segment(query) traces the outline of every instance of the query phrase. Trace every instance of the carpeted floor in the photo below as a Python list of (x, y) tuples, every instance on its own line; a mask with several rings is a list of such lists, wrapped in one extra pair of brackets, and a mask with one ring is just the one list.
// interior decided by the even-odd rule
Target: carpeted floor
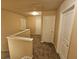
[(34, 38), (33, 43), (33, 59), (60, 59), (58, 55), (55, 50), (55, 48), (53, 44), (44, 42), (45, 43), (39, 42), (41, 41), (41, 37), (39, 36), (31, 36)]

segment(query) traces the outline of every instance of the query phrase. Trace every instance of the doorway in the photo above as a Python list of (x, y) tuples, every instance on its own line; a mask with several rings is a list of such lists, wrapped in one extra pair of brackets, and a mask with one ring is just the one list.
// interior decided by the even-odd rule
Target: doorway
[(70, 40), (72, 29), (74, 17), (73, 18), (74, 12), (74, 5), (73, 5), (67, 9), (63, 12), (62, 13), (61, 17), (62, 15), (61, 20), (62, 18), (60, 28), (59, 40), (60, 38), (59, 42), (58, 47), (57, 47), (59, 55), (60, 55), (61, 59), (67, 59), (69, 49), (70, 45)]
[(42, 28), (43, 26), (42, 31), (42, 42), (46, 42), (53, 43), (54, 37), (54, 33), (55, 21), (55, 16), (43, 16), (43, 23)]

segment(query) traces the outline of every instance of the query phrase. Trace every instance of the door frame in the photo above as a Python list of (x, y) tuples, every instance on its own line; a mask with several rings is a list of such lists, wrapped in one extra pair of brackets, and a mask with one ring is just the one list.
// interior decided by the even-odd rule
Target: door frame
[[(61, 29), (62, 25), (61, 27), (62, 23), (63, 13), (67, 11), (73, 7), (74, 6), (73, 10), (74, 12), (73, 16), (74, 14), (75, 16), (75, 6), (76, 2), (74, 2), (66, 8), (61, 12), (60, 11), (60, 15), (59, 28), (58, 36), (57, 45), (56, 51), (60, 56), (60, 42), (61, 44), (60, 39)], [(73, 25), (72, 23), (72, 25), (71, 28)], [(74, 19), (72, 20), (74, 21)], [(75, 22), (73, 22), (73, 23), (74, 23)], [(72, 31), (72, 30), (71, 29), (71, 31)]]

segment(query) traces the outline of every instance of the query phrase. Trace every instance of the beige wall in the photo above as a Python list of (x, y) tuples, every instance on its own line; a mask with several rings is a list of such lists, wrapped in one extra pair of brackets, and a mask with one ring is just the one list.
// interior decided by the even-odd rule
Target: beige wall
[(29, 28), (31, 32), (31, 34), (34, 34), (35, 32), (35, 20), (36, 22), (35, 16), (28, 16), (26, 17), (27, 21), (27, 25), (26, 23), (27, 27), (28, 28)]
[(46, 15), (56, 15), (56, 10), (52, 10), (54, 11), (44, 11), (41, 13), (45, 16)]
[(2, 9), (1, 14), (1, 33), (2, 31), (1, 35), (2, 39), (1, 40), (1, 47), (2, 51), (7, 51), (8, 49), (8, 45), (6, 37), (7, 36), (11, 34), (13, 34), (20, 30), (20, 19), (24, 17), (20, 15), (12, 12), (10, 10), (10, 12)]
[(27, 28), (29, 28), (31, 32), (31, 34), (39, 34), (41, 31), (41, 16), (28, 16), (26, 17), (27, 21), (26, 20), (27, 24), (26, 22)]
[(26, 20), (27, 24), (26, 22), (27, 28), (30, 28), (31, 32), (31, 34), (39, 34), (41, 31), (41, 16), (28, 16), (26, 17), (27, 21)]
[[(55, 23), (55, 40), (54, 41), (55, 42), (55, 47), (57, 47), (58, 35), (59, 34), (60, 14), (64, 9), (67, 8), (68, 6), (71, 5), (75, 0), (65, 0), (58, 9), (57, 11), (56, 23)], [(76, 21), (75, 22), (73, 28), (72, 36), (71, 36), (71, 44), (70, 44), (70, 50), (69, 51), (68, 59), (76, 59), (76, 46), (78, 46), (76, 45)], [(76, 20), (76, 19), (75, 19)]]
[(41, 22), (42, 24), (41, 20), (41, 16), (36, 16), (35, 27), (36, 27), (35, 30), (35, 34), (40, 35), (41, 33)]
[(54, 40), (54, 44), (56, 48), (57, 45), (58, 35), (59, 23), (60, 19), (59, 21), (59, 11), (57, 10), (56, 18), (55, 23), (55, 29)]

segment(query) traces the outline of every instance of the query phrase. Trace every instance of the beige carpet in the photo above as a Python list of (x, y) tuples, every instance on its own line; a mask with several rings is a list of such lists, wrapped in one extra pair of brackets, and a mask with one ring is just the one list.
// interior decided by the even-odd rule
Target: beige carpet
[(45, 43), (47, 42), (41, 43), (40, 40), (41, 42), (41, 37), (39, 36), (31, 36), (34, 38), (33, 43), (33, 59), (60, 59), (57, 53), (56, 53), (54, 45), (50, 43)]

